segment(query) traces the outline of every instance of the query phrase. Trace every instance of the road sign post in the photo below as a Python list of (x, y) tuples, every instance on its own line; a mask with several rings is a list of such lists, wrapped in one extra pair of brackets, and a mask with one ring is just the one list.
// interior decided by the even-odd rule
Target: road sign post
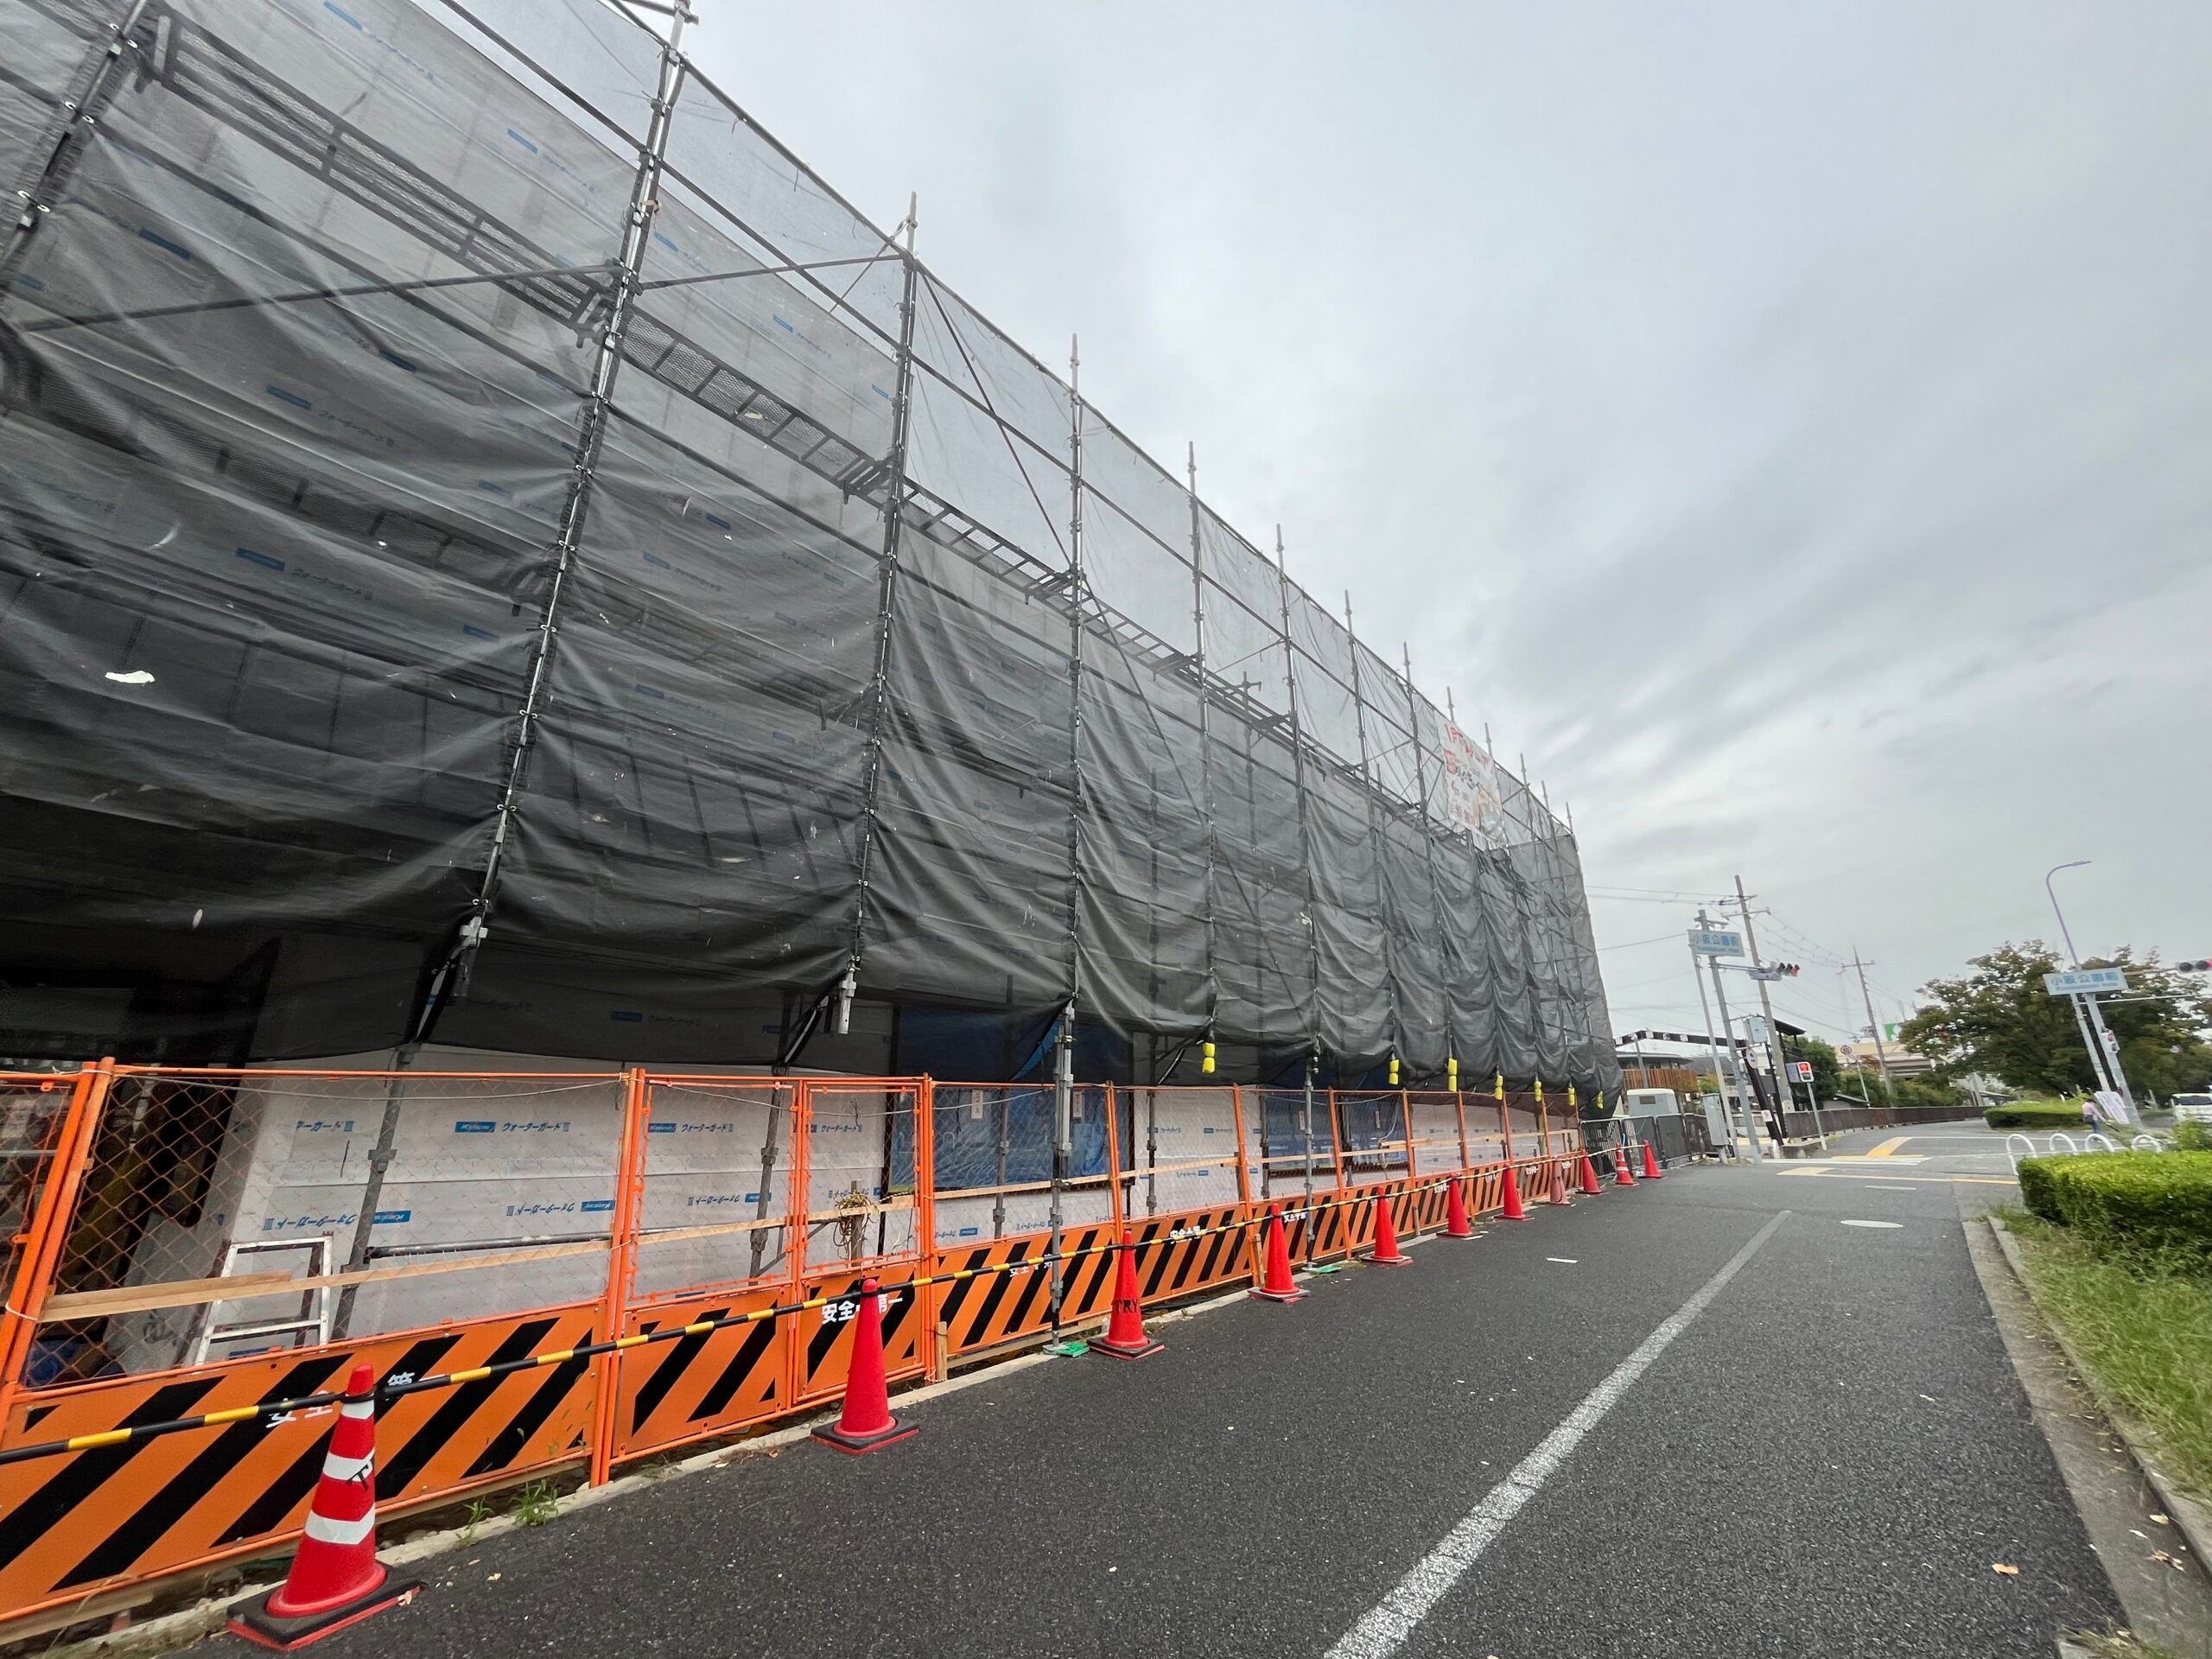
[(2043, 976), (2046, 990), (2052, 997), (2065, 996), (2072, 1002), (2086, 1047), (2089, 1050), (2093, 1070), (2120, 1100), (2131, 1120), (2134, 1111), (2132, 1093), (2121, 1066), (2118, 1043), (2102, 1020), (2096, 998), (2100, 993), (2125, 993), (2129, 988), (2124, 969), (2112, 967), (2052, 972)]
[(2124, 969), (2103, 968), (2047, 973), (2043, 976), (2047, 993), (2052, 995), (2092, 995), (2104, 992), (2125, 992), (2129, 988)]
[[(1742, 954), (1742, 943), (1738, 933), (1709, 927), (1705, 912), (1700, 909), (1698, 925), (1688, 933), (1693, 958), (1703, 957), (1711, 971), (1714, 995), (1719, 1003), (1720, 1016), (1720, 1046), (1715, 1052), (1716, 1082), (1721, 1100), (1724, 1121), (1728, 1123), (1732, 1137), (1736, 1133), (1737, 1109), (1732, 1109), (1731, 1068), (1738, 1072), (1738, 1084), (1746, 1083), (1721, 983), (1719, 957)], [(1733, 1096), (1740, 1113), (1750, 1161), (1756, 1163), (1764, 1161), (1755, 1105), (1744, 1100), (1739, 1087)]]

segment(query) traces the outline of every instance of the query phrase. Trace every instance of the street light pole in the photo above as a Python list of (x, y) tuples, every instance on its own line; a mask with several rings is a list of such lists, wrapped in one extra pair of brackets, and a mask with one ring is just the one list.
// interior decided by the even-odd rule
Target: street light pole
[[(2118, 1046), (2104, 1023), (2094, 994), (2069, 995), (2075, 1006), (2078, 1027), (2082, 1023), (2086, 1011), (2087, 1027), (2082, 1032), (2085, 1046), (2090, 1051), (2093, 1068), (2106, 1089), (2117, 1094), (2130, 1112), (2134, 1103), (2119, 1057)], [(2078, 971), (2082, 963), (2055, 892), (2051, 879), (2062, 870), (2088, 867), (2092, 861), (2081, 859), (2053, 867), (2045, 875), (2046, 892), (2059, 925), (2071, 967)]]
[(2088, 867), (2092, 861), (2082, 860), (2070, 861), (2054, 867), (2046, 873), (2044, 880), (2047, 894), (2061, 929), (2062, 938), (2066, 946), (2070, 964), (2078, 970), (2080, 959), (2070, 936), (2070, 932), (2056, 895), (2052, 878), (2064, 869)]

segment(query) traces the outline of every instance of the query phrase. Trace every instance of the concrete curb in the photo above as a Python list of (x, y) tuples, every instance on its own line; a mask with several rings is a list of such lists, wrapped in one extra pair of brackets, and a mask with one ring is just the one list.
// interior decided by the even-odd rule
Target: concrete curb
[(2212, 1512), (2183, 1490), (2163, 1471), (2163, 1462), (2169, 1460), (2158, 1433), (2109, 1395), (2059, 1323), (2039, 1300), (2014, 1236), (1994, 1216), (1985, 1217), (2005, 1262), (2038, 1313), (2073, 1370), (2106, 1416), (2202, 1567), (2212, 1573)]

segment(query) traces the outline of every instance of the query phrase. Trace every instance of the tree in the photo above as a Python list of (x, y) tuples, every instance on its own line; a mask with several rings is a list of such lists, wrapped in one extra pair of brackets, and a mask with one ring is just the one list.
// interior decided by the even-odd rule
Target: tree
[(1817, 1099), (1827, 1100), (1840, 1097), (1838, 1054), (1832, 1046), (1815, 1037), (1783, 1034), (1785, 1062), (1809, 1061), (1813, 1067), (1812, 1081)]
[[(2004, 945), (1968, 963), (1971, 972), (1958, 978), (1933, 980), (1921, 988), (1930, 1003), (1907, 1022), (1899, 1035), (1904, 1046), (1950, 1070), (1987, 1074), (2015, 1088), (2051, 1095), (2094, 1089), (2095, 1073), (2068, 999), (2048, 995), (2042, 976), (2063, 966), (2057, 952), (2039, 940)], [(2158, 965), (2155, 953), (2139, 963), (2126, 947), (2110, 957), (2086, 961), (2084, 967), (2121, 967), (2128, 973), (2130, 990), (2126, 1000), (2100, 999), (2101, 1014), (2120, 1045), (2122, 1064), (2134, 1089), (2159, 1094), (2202, 1086), (2212, 1074), (2212, 1001), (2199, 995), (2190, 980)]]

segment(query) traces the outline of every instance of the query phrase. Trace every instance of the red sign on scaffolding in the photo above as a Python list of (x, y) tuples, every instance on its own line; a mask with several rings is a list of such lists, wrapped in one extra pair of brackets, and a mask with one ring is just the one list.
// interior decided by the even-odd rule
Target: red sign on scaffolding
[(1444, 796), (1446, 816), (1452, 825), (1479, 838), (1488, 838), (1501, 810), (1495, 765), (1482, 748), (1456, 726), (1447, 723), (1444, 729)]

